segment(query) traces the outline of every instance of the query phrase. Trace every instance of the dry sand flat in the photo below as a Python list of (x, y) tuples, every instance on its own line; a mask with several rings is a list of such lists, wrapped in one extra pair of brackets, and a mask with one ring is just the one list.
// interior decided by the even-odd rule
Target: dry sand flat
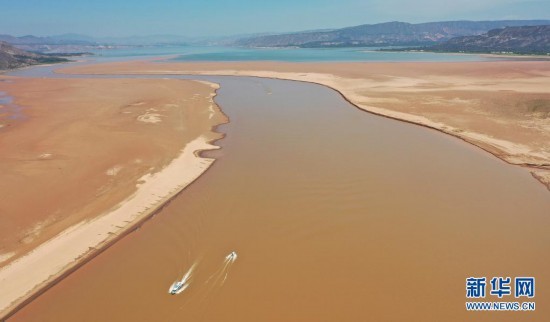
[(123, 73), (132, 74), (178, 74), (183, 73), (217, 75), (242, 75), (277, 78), (319, 83), (336, 89), (357, 106), (370, 112), (430, 127), (461, 138), (490, 152), (510, 163), (529, 167), (533, 175), (550, 188), (550, 91), (550, 62), (504, 61), (500, 62), (450, 63), (283, 63), (275, 62), (179, 63), (135, 62), (113, 63), (66, 68), (64, 73), (107, 74)]
[[(11, 317), (8, 321), (92, 321), (428, 321), (441, 322), (487, 321), (550, 320), (544, 304), (549, 302), (550, 284), (544, 283), (550, 269), (548, 253), (550, 220), (548, 191), (520, 167), (511, 166), (476, 148), (447, 135), (365, 113), (353, 107), (328, 88), (307, 83), (243, 77), (213, 78), (221, 87), (217, 101), (232, 122), (219, 128), (228, 136), (218, 143), (223, 149), (204, 154), (220, 160), (197, 181), (163, 208), (159, 215), (69, 276)], [(466, 276), (536, 276), (536, 312), (468, 312), (464, 309)], [(176, 279), (180, 279), (194, 266), (189, 288), (177, 296), (168, 295), (167, 289)], [(223, 259), (232, 251), (238, 252), (238, 258), (228, 272)], [(513, 296), (501, 299), (513, 301)]]
[(216, 148), (208, 143), (221, 136), (211, 130), (218, 124), (225, 122), (225, 118), (213, 102), (215, 84), (181, 80), (102, 79), (17, 79), (11, 78), (12, 82), (0, 82), (0, 91), (7, 92), (22, 109), (22, 115), (14, 119), (8, 115), (2, 118), (0, 163), (2, 168), (0, 176), (0, 261), (0, 315), (34, 290), (75, 264), (75, 260), (93, 254), (98, 247), (114, 238), (137, 220), (143, 219), (204, 172), (214, 160), (197, 156), (196, 151)]

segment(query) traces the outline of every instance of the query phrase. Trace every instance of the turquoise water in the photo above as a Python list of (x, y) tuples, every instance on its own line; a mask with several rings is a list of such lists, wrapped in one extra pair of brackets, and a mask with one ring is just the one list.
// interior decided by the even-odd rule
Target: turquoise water
[(410, 52), (380, 52), (375, 50), (378, 48), (342, 48), (318, 49), (284, 48), (279, 49), (271, 48), (248, 48), (205, 46), (201, 47), (195, 46), (179, 46), (175, 47), (148, 47), (104, 50), (93, 52), (102, 60), (118, 60), (132, 58), (141, 58), (170, 55), (175, 57), (170, 60), (177, 61), (272, 61), (295, 62), (317, 62), (340, 61), (440, 61), (444, 62), (457, 61), (480, 61), (495, 60), (495, 58), (490, 58), (479, 55), (470, 55)]
[[(429, 53), (385, 52), (375, 51), (375, 48), (347, 48), (313, 49), (291, 48), (276, 49), (268, 48), (245, 48), (210, 46), (167, 46), (165, 47), (141, 47), (98, 50), (93, 52), (94, 56), (85, 57), (81, 63), (72, 63), (73, 65), (86, 64), (93, 62), (104, 62), (140, 60), (165, 56), (168, 61), (192, 62), (203, 61), (271, 61), (294, 62), (359, 62), (363, 61), (382, 62), (398, 62), (402, 61), (423, 62), (449, 62), (502, 60), (513, 59), (508, 57), (486, 57), (479, 55)], [(29, 69), (14, 70), (8, 73), (10, 75), (24, 77), (57, 77), (51, 72), (60, 67), (58, 65), (39, 66)]]

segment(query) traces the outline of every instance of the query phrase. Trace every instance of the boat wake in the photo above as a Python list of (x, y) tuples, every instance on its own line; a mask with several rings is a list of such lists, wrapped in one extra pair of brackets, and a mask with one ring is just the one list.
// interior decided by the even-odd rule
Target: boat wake
[[(223, 286), (227, 278), (231, 268), (237, 259), (237, 253), (233, 251), (225, 257), (221, 267), (216, 270), (205, 282), (208, 287), (206, 288), (206, 292), (210, 293), (217, 287)], [(197, 265), (196, 261), (189, 269), (181, 279), (174, 282), (169, 288), (168, 293), (174, 295), (180, 294), (184, 291), (189, 288), (191, 281), (193, 277), (193, 273)]]
[[(231, 268), (237, 259), (237, 253), (234, 251), (225, 256), (221, 266), (202, 284), (202, 287), (196, 288), (194, 292), (185, 297), (184, 301), (179, 308), (179, 310), (183, 310), (187, 306), (194, 302), (199, 309), (199, 311), (203, 311), (207, 310), (209, 301), (217, 291), (219, 291), (226, 281), (228, 277)], [(197, 263), (195, 263), (189, 270), (181, 280), (173, 283), (169, 290), (169, 294), (179, 294), (188, 288), (190, 282), (193, 277), (193, 272)]]
[(194, 263), (186, 273), (181, 280), (177, 281), (174, 282), (170, 287), (168, 292), (173, 295), (176, 295), (181, 293), (189, 287), (192, 276), (192, 274), (195, 268), (197, 263)]
[(209, 277), (205, 284), (210, 284), (214, 286), (216, 285), (223, 286), (228, 276), (230, 269), (237, 259), (237, 252), (233, 251), (225, 257), (224, 261), (221, 267)]

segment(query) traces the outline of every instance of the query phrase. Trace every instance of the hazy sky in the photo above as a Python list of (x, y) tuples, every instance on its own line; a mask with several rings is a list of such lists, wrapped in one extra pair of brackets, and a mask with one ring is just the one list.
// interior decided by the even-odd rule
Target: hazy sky
[(454, 20), (546, 19), (550, 18), (550, 0), (338, 0), (231, 0), (198, 0), (194, 1), (184, 0), (84, 0), (0, 0), (0, 34), (24, 35), (28, 34), (41, 35), (50, 35), (68, 33), (78, 33), (96, 36), (118, 36), (164, 34), (172, 34), (190, 36), (206, 36), (266, 32), (281, 32), (325, 28), (331, 28), (391, 21), (420, 22)]

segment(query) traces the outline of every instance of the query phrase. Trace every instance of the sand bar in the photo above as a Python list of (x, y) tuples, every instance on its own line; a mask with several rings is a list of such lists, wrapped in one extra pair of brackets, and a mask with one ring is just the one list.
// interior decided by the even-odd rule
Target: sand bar
[(532, 175), (550, 188), (550, 86), (550, 62), (503, 61), (497, 62), (409, 63), (305, 63), (249, 62), (185, 63), (133, 62), (110, 63), (61, 69), (63, 73), (101, 74), (185, 74), (224, 75), (241, 75), (285, 79), (318, 83), (335, 89), (356, 106), (367, 111), (393, 118), (429, 127), (460, 138), (481, 148), (510, 163), (530, 168)]
[[(9, 322), (54, 321), (430, 321), (462, 322), (471, 320), (472, 313), (465, 310), (464, 278), (472, 274), (518, 276), (525, 274), (544, 280), (550, 270), (549, 246), (550, 202), (547, 189), (531, 177), (526, 169), (510, 165), (471, 145), (434, 131), (373, 115), (355, 108), (330, 89), (309, 83), (239, 77), (212, 78), (222, 86), (217, 101), (232, 122), (221, 128), (227, 137), (217, 143), (223, 149), (204, 154), (219, 160), (197, 181), (168, 203), (155, 218), (114, 245), (16, 313)], [(167, 288), (194, 266), (189, 289), (177, 296), (168, 295)], [(518, 311), (483, 315), (483, 322), (518, 321)], [(550, 284), (537, 283), (537, 303), (549, 302)], [(548, 311), (524, 312), (537, 321), (549, 321)], [(223, 260), (232, 250), (238, 253), (238, 260), (229, 268)]]
[(12, 96), (16, 105), (23, 107), (24, 117), (17, 119), (5, 118), (6, 125), (0, 139), (3, 148), (1, 162), (4, 169), (0, 189), (2, 196), (2, 238), (0, 278), (0, 316), (4, 315), (28, 297), (83, 260), (98, 253), (99, 249), (132, 227), (134, 223), (147, 217), (198, 177), (213, 163), (213, 159), (199, 157), (197, 151), (217, 148), (209, 143), (221, 136), (211, 130), (226, 119), (212, 100), (218, 85), (193, 81), (175, 80), (99, 80), (15, 79), (12, 83), (1, 83), (2, 90)]

